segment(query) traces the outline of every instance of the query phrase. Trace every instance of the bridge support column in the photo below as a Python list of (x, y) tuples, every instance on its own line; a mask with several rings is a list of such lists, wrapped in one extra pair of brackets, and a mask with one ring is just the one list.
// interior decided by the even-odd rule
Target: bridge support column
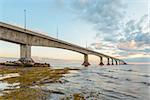
[(116, 65), (118, 65), (117, 59), (116, 61), (115, 59)]
[(108, 59), (107, 62), (108, 60), (107, 65), (110, 65), (109, 58), (106, 59)]
[(31, 57), (31, 46), (27, 45), (25, 45), (21, 44), (20, 47), (20, 57), (19, 61), (21, 61), (23, 63), (33, 63), (34, 62)]
[(127, 63), (123, 61), (123, 64), (126, 65), (127, 65)]
[(98, 65), (105, 65), (103, 63), (103, 59), (100, 55), (100, 64)]
[(82, 65), (87, 66), (89, 66), (90, 65), (88, 61), (88, 55), (86, 54), (84, 54), (84, 61)]
[(113, 60), (112, 58), (112, 65), (114, 65)]

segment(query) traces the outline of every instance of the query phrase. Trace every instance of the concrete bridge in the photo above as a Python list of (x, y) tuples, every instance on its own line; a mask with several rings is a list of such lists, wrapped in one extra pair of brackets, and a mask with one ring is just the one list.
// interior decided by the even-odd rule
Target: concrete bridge
[(80, 53), (84, 55), (84, 61), (82, 65), (87, 66), (91, 64), (88, 61), (88, 55), (95, 55), (99, 57), (100, 58), (100, 62), (99, 65), (104, 65), (103, 61), (103, 57), (106, 57), (107, 59), (107, 65), (112, 65), (127, 64), (122, 60), (118, 59), (114, 57), (109, 56), (101, 53), (90, 50), (86, 48), (81, 47), (77, 45), (72, 44), (58, 39), (53, 38), (49, 36), (44, 35), (37, 32), (36, 32), (26, 29), (16, 26), (1, 22), (0, 23), (0, 40), (11, 42), (13, 43), (20, 44), (20, 60), (22, 63), (33, 62), (34, 62), (31, 57), (31, 46), (40, 46), (51, 47), (65, 49), (73, 51)]

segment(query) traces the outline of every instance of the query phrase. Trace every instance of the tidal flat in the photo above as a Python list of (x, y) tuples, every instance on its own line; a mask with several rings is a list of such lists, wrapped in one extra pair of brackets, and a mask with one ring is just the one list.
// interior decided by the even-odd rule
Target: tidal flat
[[(60, 78), (63, 77), (64, 74), (68, 74), (69, 72), (69, 70), (78, 70), (76, 69), (71, 69), (67, 68), (61, 69), (52, 69), (49, 67), (24, 67), (6, 66), (2, 66), (1, 64), (0, 69), (0, 82), (3, 83), (9, 84), (9, 88), (7, 88), (1, 89), (1, 92), (0, 99), (5, 100), (46, 100), (50, 93), (55, 92), (56, 94), (56, 92), (61, 94), (61, 92), (59, 91), (55, 91), (45, 90), (39, 87), (47, 83), (61, 83)], [(77, 95), (76, 94), (76, 98), (78, 98), (81, 96)]]

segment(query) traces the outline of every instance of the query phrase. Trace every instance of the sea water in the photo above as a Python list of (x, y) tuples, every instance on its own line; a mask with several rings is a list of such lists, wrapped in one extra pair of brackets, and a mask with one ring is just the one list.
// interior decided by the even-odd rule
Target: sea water
[(54, 93), (51, 93), (48, 99), (51, 100), (59, 100), (66, 97), (70, 97), (70, 100), (74, 98), (71, 98), (73, 94), (79, 94), (85, 98), (87, 100), (150, 100), (150, 65), (118, 65), (108, 66), (92, 65), (87, 67), (81, 66), (81, 64), (74, 63), (70, 64), (67, 65), (66, 62), (62, 63), (56, 63), (52, 63), (55, 64), (51, 67), (54, 68), (65, 68), (63, 67), (77, 68), (81, 70), (76, 70), (70, 71), (70, 73), (69, 74), (65, 74), (61, 79), (61, 83), (49, 83), (42, 86), (41, 87), (45, 89), (53, 91), (58, 91)]
[(148, 65), (116, 65), (112, 66), (90, 66), (86, 67), (80, 66), (80, 70), (70, 72), (70, 74), (63, 75), (65, 76), (61, 78), (62, 83), (49, 84), (45, 85), (45, 88), (51, 90), (59, 91), (65, 94), (61, 95), (63, 94), (53, 94), (52, 93), (48, 100), (54, 100), (52, 99), (58, 100), (63, 97), (66, 96), (74, 94), (80, 94), (87, 100), (150, 100), (150, 66)]

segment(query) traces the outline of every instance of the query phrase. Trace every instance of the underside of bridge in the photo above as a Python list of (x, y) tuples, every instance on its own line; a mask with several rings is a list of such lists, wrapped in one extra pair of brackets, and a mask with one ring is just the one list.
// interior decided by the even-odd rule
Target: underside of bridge
[[(81, 47), (67, 42), (50, 37), (30, 30), (25, 30), (22, 28), (14, 26), (9, 24), (3, 23), (0, 22), (0, 40), (2, 40), (15, 43), (20, 44), (20, 57), (19, 61), (21, 61), (23, 63), (32, 63), (34, 62), (31, 57), (31, 46), (42, 46), (49, 47), (60, 48), (69, 50), (74, 51), (80, 53), (84, 55), (84, 61), (82, 65), (87, 66), (91, 64), (88, 61), (88, 55), (95, 55), (99, 57), (100, 57), (100, 61), (99, 65), (104, 65), (103, 61), (103, 57), (106, 57), (107, 59), (107, 65), (114, 65), (114, 61), (116, 62), (116, 66), (118, 64), (127, 64), (122, 60), (118, 59), (101, 53), (90, 50), (86, 48)], [(111, 60), (112, 62), (109, 61)]]
[[(23, 63), (34, 63), (33, 59), (31, 57), (31, 46), (29, 45), (20, 44), (20, 57), (19, 61), (21, 61)], [(123, 61), (118, 60), (107, 57), (106, 56), (107, 60), (107, 65), (115, 65), (115, 63), (113, 61), (117, 62), (116, 63), (116, 65), (118, 65), (127, 64)], [(88, 54), (83, 54), (84, 56), (84, 60), (82, 65), (85, 66), (89, 66), (90, 65), (88, 57)], [(103, 66), (104, 65), (103, 58), (104, 57), (100, 56), (99, 55), (100, 61), (99, 65)], [(111, 61), (109, 60), (111, 59)]]

